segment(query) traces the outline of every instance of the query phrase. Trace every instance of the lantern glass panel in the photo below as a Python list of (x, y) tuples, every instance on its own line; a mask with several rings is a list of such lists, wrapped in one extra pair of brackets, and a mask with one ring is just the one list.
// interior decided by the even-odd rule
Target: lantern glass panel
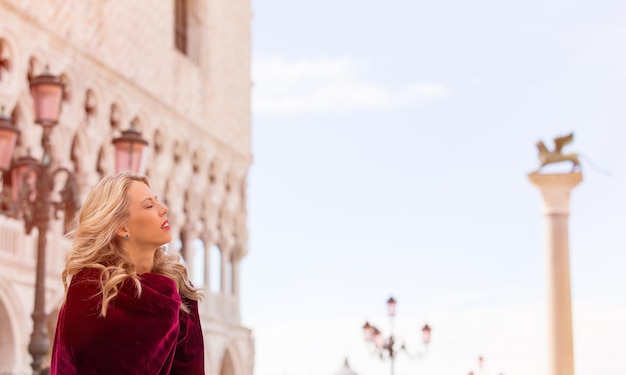
[(16, 129), (4, 128), (0, 128), (0, 170), (8, 171), (10, 168), (11, 161), (13, 153), (14, 152), (17, 140), (17, 133)]
[(63, 91), (63, 87), (58, 83), (40, 83), (31, 87), (31, 92), (33, 99), (35, 115), (35, 122), (43, 126), (52, 126), (57, 123), (60, 115)]
[[(37, 161), (28, 157), (19, 160), (11, 170), (12, 196), (14, 202), (18, 200), (23, 190), (29, 192), (28, 196), (22, 198), (33, 202), (36, 197), (36, 186), (37, 176), (36, 172), (32, 167)], [(25, 182), (28, 186), (27, 187), (23, 186)]]
[(128, 142), (120, 141), (115, 144), (116, 148), (116, 156), (115, 158), (116, 162), (115, 166), (117, 171), (128, 170), (134, 171), (136, 173), (140, 171), (143, 150), (145, 145), (139, 142)]

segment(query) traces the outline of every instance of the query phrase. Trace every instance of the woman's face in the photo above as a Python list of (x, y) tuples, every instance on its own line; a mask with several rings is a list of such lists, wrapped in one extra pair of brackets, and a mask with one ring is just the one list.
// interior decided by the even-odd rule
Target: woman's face
[(128, 193), (130, 200), (129, 209), (130, 217), (128, 222), (125, 226), (128, 236), (124, 241), (128, 241), (129, 248), (135, 247), (141, 249), (145, 248), (152, 250), (170, 242), (172, 238), (170, 230), (169, 222), (167, 218), (168, 208), (157, 200), (157, 198), (146, 184), (140, 181), (133, 181), (129, 188)]

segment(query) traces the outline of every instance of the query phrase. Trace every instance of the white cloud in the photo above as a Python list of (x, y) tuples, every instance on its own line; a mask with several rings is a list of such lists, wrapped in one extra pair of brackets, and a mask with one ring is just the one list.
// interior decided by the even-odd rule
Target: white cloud
[(299, 113), (319, 113), (348, 112), (356, 110), (379, 110), (426, 105), (429, 101), (448, 96), (448, 90), (443, 86), (438, 84), (413, 82), (400, 87), (388, 87), (367, 77), (367, 67), (356, 61), (346, 58), (325, 58), (302, 60), (290, 62), (277, 58), (255, 60), (253, 64), (253, 107), (256, 112), (289, 115)]

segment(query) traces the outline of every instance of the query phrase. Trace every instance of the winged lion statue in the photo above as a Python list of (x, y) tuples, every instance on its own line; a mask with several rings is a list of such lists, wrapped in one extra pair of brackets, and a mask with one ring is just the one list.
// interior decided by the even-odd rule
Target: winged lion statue
[(542, 141), (537, 141), (537, 146), (539, 153), (540, 169), (546, 165), (564, 161), (572, 161), (572, 171), (580, 170), (580, 164), (578, 154), (574, 153), (564, 154), (562, 152), (563, 147), (572, 142), (574, 134), (572, 133), (562, 136), (556, 137), (554, 140), (554, 149), (551, 151), (546, 147)]

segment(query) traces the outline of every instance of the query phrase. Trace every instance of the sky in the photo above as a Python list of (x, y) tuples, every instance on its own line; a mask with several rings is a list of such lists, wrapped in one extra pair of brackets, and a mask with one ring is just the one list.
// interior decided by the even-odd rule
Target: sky
[[(574, 141), (563, 150), (581, 155), (583, 182), (571, 192), (569, 241), (575, 365), (576, 374), (624, 375), (626, 368), (623, 350), (626, 346), (626, 240), (624, 236), (626, 177), (626, 1), (529, 0), (487, 1), (332, 0), (302, 1), (253, 0), (252, 37), (252, 162), (248, 184), (250, 251), (241, 266), (241, 321), (255, 333), (255, 375), (333, 375), (348, 357), (351, 368), (360, 375), (390, 374), (390, 362), (378, 359), (363, 339), (361, 327), (367, 320), (389, 336), (391, 329), (385, 302), (392, 295), (398, 302), (393, 334), (409, 348), (395, 359), (395, 375), (466, 375), (471, 371), (481, 375), (548, 375), (548, 280), (540, 191), (528, 182), (527, 174), (539, 167), (537, 141), (553, 147), (553, 137), (574, 132)], [(432, 328), (431, 344), (424, 350), (419, 330), (427, 322)], [(484, 356), (484, 369), (478, 370), (478, 356)]]

